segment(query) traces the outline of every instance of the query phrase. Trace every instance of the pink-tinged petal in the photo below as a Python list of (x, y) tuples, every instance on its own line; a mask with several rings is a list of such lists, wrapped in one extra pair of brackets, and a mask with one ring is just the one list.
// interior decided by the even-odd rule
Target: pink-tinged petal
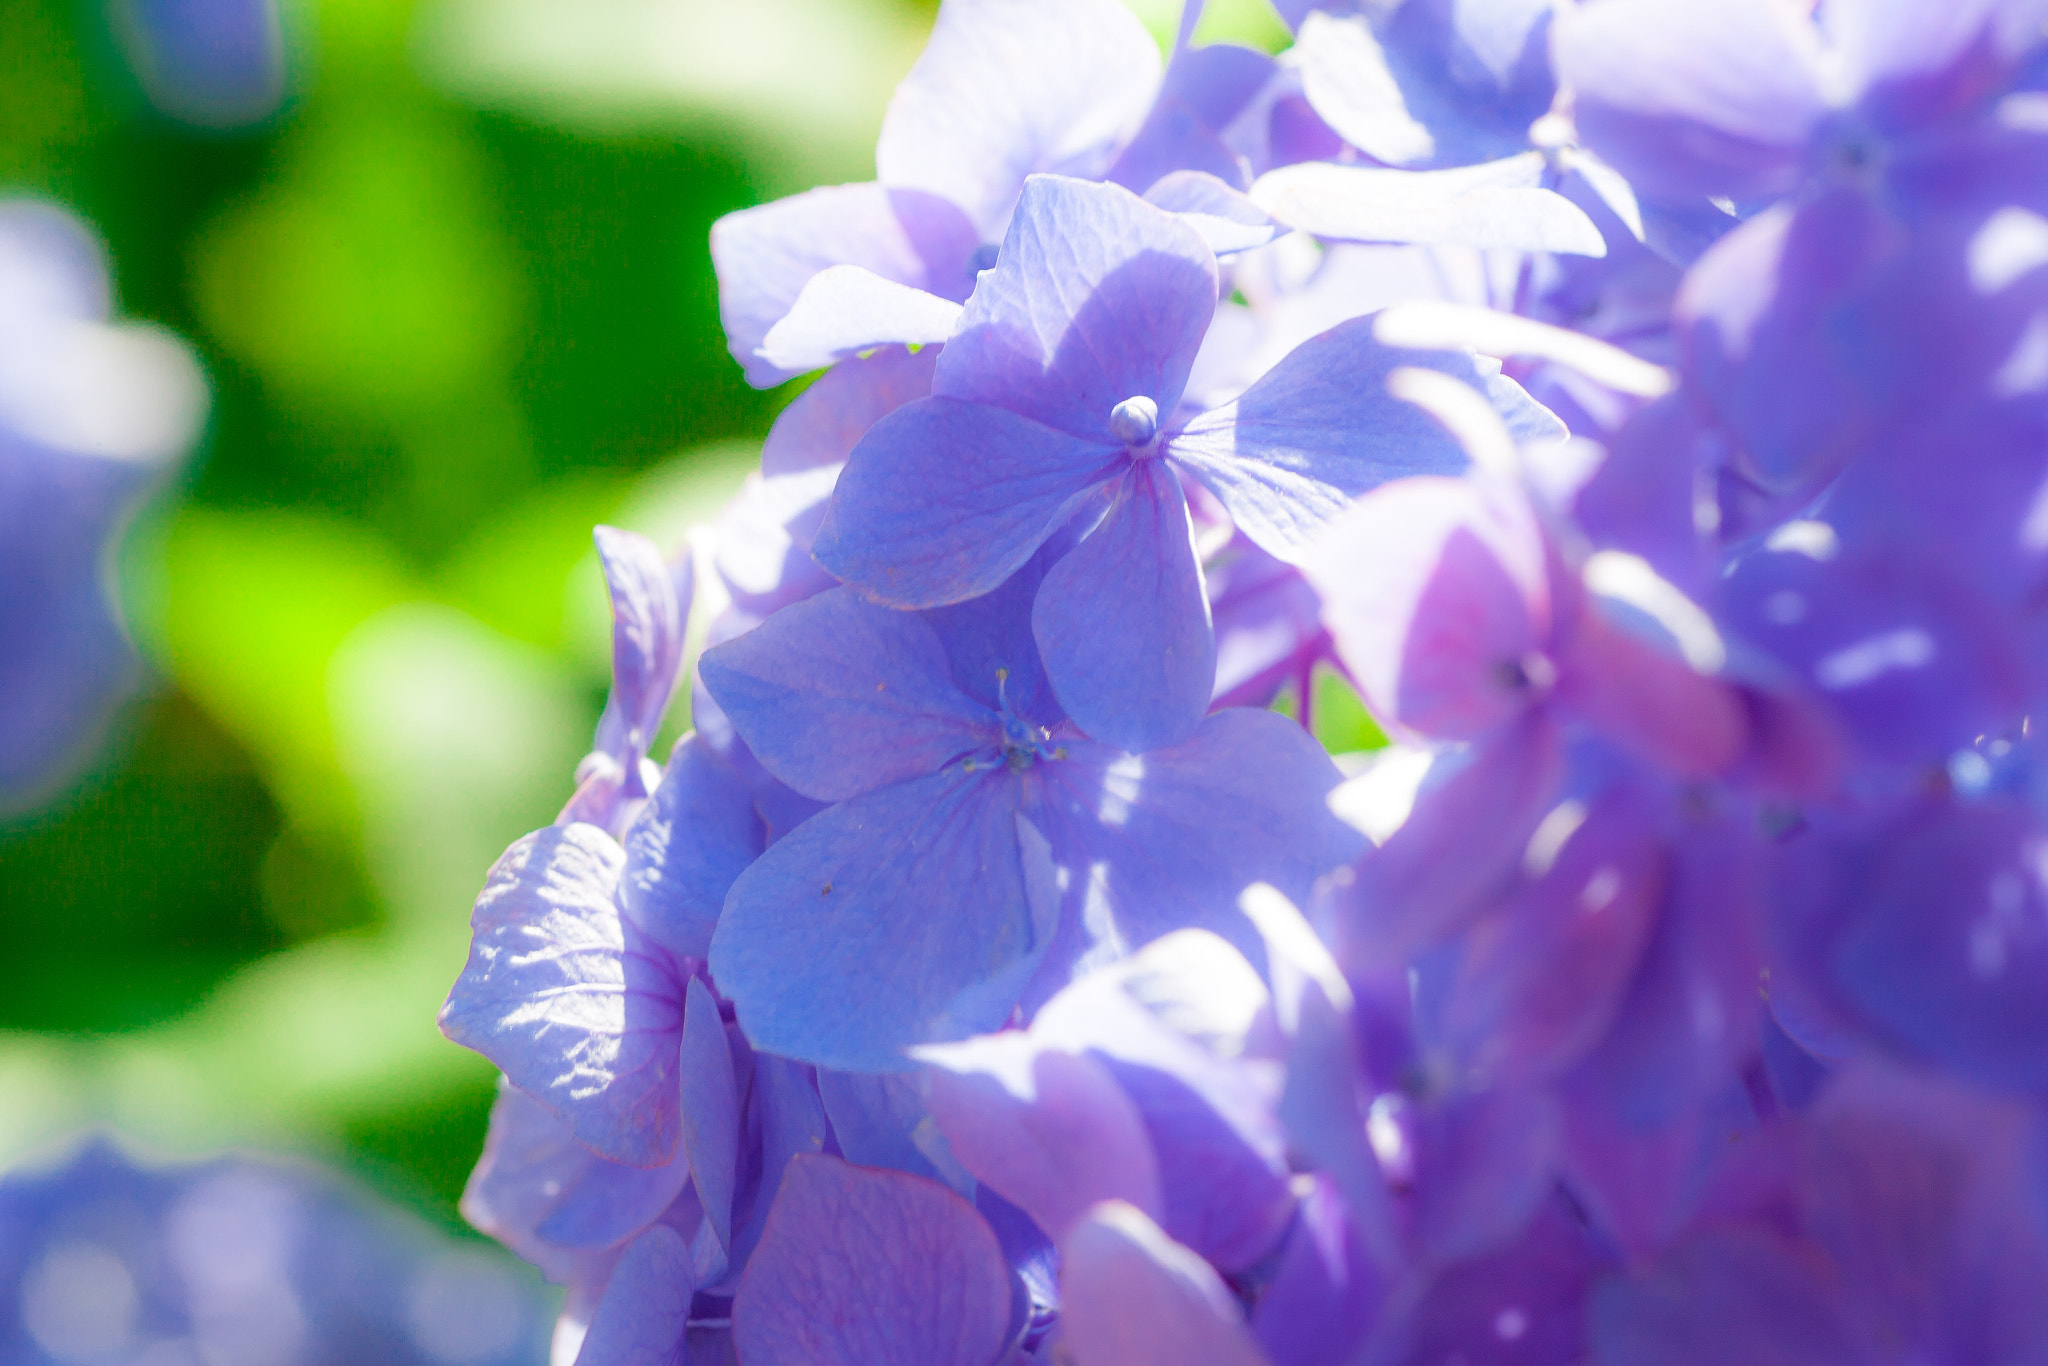
[(1536, 709), (1502, 733), (1478, 743), (1431, 774), (1406, 821), (1374, 852), (1334, 882), (1331, 892), (1336, 948), (1342, 961), (1355, 972), (1406, 964), (1414, 954), (1457, 933), (1512, 883), (1538, 825), (1553, 808), (1563, 769), (1560, 734), (1546, 711)]
[(1561, 82), (1574, 90), (1578, 129), (1588, 144), (1650, 195), (1680, 199), (1707, 194), (1747, 198), (1785, 193), (1795, 183), (1806, 141), (1829, 108), (1823, 93), (1819, 39), (1800, 6), (1775, 0), (1726, 0), (1707, 6), (1683, 0), (1603, 0), (1564, 12), (1553, 29), (1553, 53)]
[(1011, 1315), (1012, 1281), (993, 1232), (969, 1204), (939, 1184), (901, 1173), (859, 1168), (826, 1156), (800, 1156), (788, 1163), (762, 1239), (741, 1278), (732, 1309), (734, 1346), (744, 1366), (994, 1366), (1007, 1344)]
[(1125, 440), (1111, 425), (1112, 412), (1128, 398), (1148, 398), (1160, 416), (1170, 415), (1180, 401), (1193, 360), (1216, 309), (1217, 271), (1213, 253), (1195, 228), (1118, 186), (1041, 175), (1027, 184), (994, 269), (981, 276), (956, 333), (939, 358), (933, 393), (1000, 407), (1074, 436), (1120, 448)]
[(1597, 599), (1578, 616), (1561, 664), (1557, 697), (1614, 741), (1682, 776), (1703, 777), (1725, 771), (1742, 756), (1749, 739), (1747, 714), (1738, 691), (1724, 680), (1703, 674), (1612, 620), (1599, 608)]
[(843, 463), (864, 434), (883, 417), (915, 399), (929, 396), (937, 348), (886, 347), (867, 357), (842, 361), (800, 394), (779, 414), (762, 447), (761, 472), (766, 479)]
[(797, 374), (763, 360), (756, 352), (769, 332), (789, 311), (808, 282), (821, 271), (836, 265), (857, 265), (883, 279), (958, 301), (973, 287), (971, 260), (981, 238), (957, 207), (934, 195), (866, 183), (822, 188), (722, 217), (711, 229), (711, 254), (719, 277), (721, 313), (733, 357), (746, 369), (749, 382), (765, 388)]
[(925, 190), (961, 207), (986, 241), (1001, 239), (1027, 175), (1048, 172), (1090, 179), (1101, 177), (1144, 118), (1162, 78), (1158, 48), (1128, 9), (1112, 0), (945, 0), (926, 49), (898, 89), (885, 116), (875, 158), (881, 182)]
[(1116, 472), (1125, 459), (1119, 447), (1080, 439), (998, 407), (935, 396), (909, 404), (879, 421), (855, 448), (841, 475), (814, 544), (815, 558), (829, 571), (875, 600), (900, 608), (926, 608), (958, 602), (990, 593), (1023, 566), (1040, 545)]
[(1223, 1281), (1200, 1257), (1169, 1238), (1139, 1210), (1119, 1201), (1100, 1205), (1071, 1230), (1061, 1246), (1062, 1343), (1079, 1366), (1264, 1366), (1266, 1359), (1245, 1328), (1238, 1305)]
[(2048, 27), (2048, 5), (2039, 0), (1954, 0), (1937, 6), (1905, 0), (1866, 0), (1860, 4), (1823, 6), (1817, 18), (1839, 60), (1856, 102), (1882, 126), (1906, 132), (1981, 108), (1988, 92), (2004, 88), (2023, 59), (2037, 48)]
[(1156, 1219), (1163, 1218), (1158, 1168), (1141, 1116), (1102, 1063), (1090, 1057), (1042, 1047), (1022, 1032), (1005, 1032), (956, 1044), (925, 1047), (915, 1054), (927, 1067), (930, 1110), (957, 1160), (978, 1179), (1024, 1211), (1056, 1242), (1095, 1204), (1112, 1198), (1130, 1203)]
[(1485, 734), (1527, 708), (1545, 662), (1525, 663), (1549, 645), (1550, 609), (1542, 536), (1522, 500), (1510, 490), (1480, 481), (1420, 478), (1385, 486), (1364, 498), (1323, 532), (1302, 567), (1324, 601), (1324, 616), (1339, 653), (1376, 715), (1435, 737), (1467, 740)]
[(1215, 643), (1187, 506), (1177, 477), (1155, 460), (1136, 461), (1120, 483), (1104, 521), (1047, 573), (1033, 609), (1033, 630), (1054, 692), (1067, 715), (1090, 737), (1133, 753), (1178, 743), (1190, 736), (1208, 708), (1215, 675)]
[(953, 685), (944, 649), (929, 625), (916, 615), (876, 606), (842, 587), (789, 606), (753, 630), (704, 654), (700, 676), (749, 748), (771, 774), (808, 796), (832, 802), (936, 770), (951, 760), (996, 742), (997, 718)]
[(783, 373), (799, 374), (825, 367), (882, 346), (921, 346), (945, 343), (960, 321), (961, 305), (930, 292), (887, 279), (856, 265), (833, 265), (807, 280), (785, 316), (769, 329), (755, 353), (759, 360)]
[(1544, 871), (1463, 936), (1440, 1023), (1462, 1077), (1531, 1080), (1552, 1076), (1599, 1042), (1619, 1011), (1653, 929), (1665, 889), (1663, 850), (1635, 792), (1620, 792), (1597, 801)]
[(517, 841), (493, 867), (473, 912), (470, 957), (440, 1014), (441, 1029), (450, 1039), (490, 1057), (516, 1085), (563, 1117), (579, 1139), (612, 1160), (644, 1168), (664, 1165), (674, 1156), (680, 1133), (676, 1060), (681, 1034), (681, 986), (666, 955), (619, 914), (615, 894), (626, 856), (617, 843), (593, 826), (574, 824), (540, 830)]

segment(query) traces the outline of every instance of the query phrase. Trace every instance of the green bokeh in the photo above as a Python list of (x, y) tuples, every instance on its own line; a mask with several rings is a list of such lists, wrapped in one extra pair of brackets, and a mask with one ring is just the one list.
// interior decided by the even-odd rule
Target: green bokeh
[[(736, 488), (775, 412), (792, 394), (751, 391), (725, 353), (705, 239), (719, 214), (815, 183), (866, 177), (883, 104), (927, 32), (936, 0), (305, 0), (289, 6), (293, 61), (287, 105), (257, 128), (196, 132), (153, 114), (94, 0), (0, 0), (0, 190), (50, 196), (90, 222), (108, 246), (120, 311), (188, 338), (208, 373), (214, 404), (204, 442), (136, 525), (121, 556), (121, 586), (153, 679), (89, 774), (53, 805), (0, 826), (0, 1166), (103, 1122), (167, 1153), (242, 1143), (304, 1151), (346, 1164), (452, 1226), (462, 1181), (480, 1146), (494, 1082), (489, 1065), (440, 1039), (432, 1017), (464, 958), (469, 905), (492, 858), (559, 808), (602, 704), (607, 665), (603, 594), (588, 536), (603, 520), (678, 541)], [(1214, 0), (1200, 36), (1276, 47), (1285, 37), (1263, 0)], [(1382, 742), (1355, 700), (1317, 694), (1325, 742), (1358, 750)], [(1179, 10), (1174, 0), (1131, 0), (1164, 42)]]

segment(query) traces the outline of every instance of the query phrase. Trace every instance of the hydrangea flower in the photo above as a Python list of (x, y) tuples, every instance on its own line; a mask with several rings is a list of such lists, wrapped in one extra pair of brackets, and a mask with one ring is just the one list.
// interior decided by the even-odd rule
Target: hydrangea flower
[(139, 669), (110, 585), (113, 543), (133, 510), (197, 436), (207, 404), (203, 380), (185, 347), (153, 328), (110, 322), (110, 284), (100, 248), (83, 226), (55, 207), (29, 200), (0, 201), (0, 576), (10, 587), (0, 598), (0, 809), (32, 803), (76, 769), (93, 748), (115, 708), (132, 691)]

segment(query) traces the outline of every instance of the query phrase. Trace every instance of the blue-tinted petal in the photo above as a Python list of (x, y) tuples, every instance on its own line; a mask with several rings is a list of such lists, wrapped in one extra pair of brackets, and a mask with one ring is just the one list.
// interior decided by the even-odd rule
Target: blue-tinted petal
[[(1273, 59), (1252, 49), (1225, 43), (1194, 47), (1183, 45), (1176, 49), (1158, 97), (1141, 128), (1105, 178), (1145, 193), (1164, 179), (1186, 173), (1213, 177), (1238, 188), (1246, 182), (1244, 165), (1221, 135), (1274, 78), (1278, 69)], [(1182, 15), (1198, 13), (1199, 5), (1188, 5)], [(1182, 212), (1179, 205), (1161, 204)]]
[(736, 1225), (730, 1260), (734, 1267), (744, 1267), (762, 1238), (785, 1173), (793, 1159), (824, 1153), (833, 1136), (828, 1118), (809, 1066), (767, 1054), (752, 1054), (752, 1114), (747, 1133), (758, 1136), (758, 1148), (750, 1154), (753, 1183), (746, 1200), (747, 1212), (744, 1223)]
[(589, 1323), (575, 1366), (687, 1366), (686, 1335), (692, 1299), (700, 1279), (690, 1248), (681, 1235), (667, 1225), (656, 1225), (629, 1244), (620, 1260)]
[(1135, 463), (1119, 485), (1107, 515), (1094, 531), (1047, 573), (1032, 614), (1033, 628), (1054, 691), (1068, 716), (1090, 737), (1134, 753), (1186, 740), (1207, 709), (1215, 674), (1215, 645), (1186, 503), (1177, 478), (1153, 459)]
[(468, 962), (440, 1014), (446, 1036), (491, 1058), (517, 1086), (555, 1111), (597, 1153), (636, 1167), (663, 1165), (673, 1156), (679, 1136), (676, 1063), (682, 1023), (680, 985), (666, 956), (619, 915), (614, 898), (625, 855), (616, 843), (594, 826), (577, 824), (540, 830), (517, 841), (492, 869), (471, 917), (473, 938)]
[(277, 0), (126, 0), (112, 8), (111, 16), (129, 62), (151, 103), (167, 117), (204, 129), (237, 128), (263, 120), (276, 111), (286, 94), (288, 41)]
[(1254, 1309), (1251, 1324), (1262, 1350), (1275, 1366), (1319, 1366), (1326, 1362), (1351, 1359), (1378, 1318), (1387, 1289), (1385, 1267), (1378, 1265), (1329, 1179), (1318, 1177), (1300, 1204), (1300, 1213), (1275, 1268)]
[(1085, 905), (1078, 918), (1124, 945), (1137, 946), (1183, 926), (1210, 928), (1253, 954), (1261, 951), (1236, 899), (1252, 883), (1267, 882), (1300, 904), (1320, 877), (1357, 855), (1364, 840), (1329, 813), (1325, 799), (1340, 777), (1326, 754), (1298, 726), (1277, 714), (1232, 708), (1209, 717), (1183, 743), (1137, 756), (1075, 744), (1069, 761), (1044, 766), (1049, 804), (1046, 832), (1060, 860), (1074, 871), (1069, 895)]
[(1196, 1254), (1172, 1240), (1139, 1210), (1117, 1201), (1098, 1206), (1062, 1241), (1062, 1344), (1079, 1366), (1261, 1366), (1265, 1359), (1243, 1325), (1241, 1309), (1220, 1277)]
[(783, 373), (798, 374), (826, 367), (881, 346), (920, 346), (945, 343), (960, 321), (959, 304), (922, 289), (892, 281), (856, 265), (833, 265), (808, 280), (786, 314), (766, 334), (756, 352), (760, 361)]
[(705, 653), (699, 674), (754, 754), (771, 773), (799, 791), (820, 800), (840, 800), (899, 780), (930, 773), (949, 761), (995, 741), (996, 718), (954, 686), (943, 647), (929, 626), (917, 616), (876, 606), (842, 587), (786, 608), (752, 631)]
[(711, 936), (730, 885), (766, 846), (767, 832), (755, 805), (753, 784), (694, 731), (677, 742), (658, 789), (623, 836), (626, 859), (618, 889), (621, 912), (646, 934), (676, 957), (702, 959), (708, 955)]
[(1161, 1217), (1160, 1175), (1143, 1121), (1131, 1101), (1100, 1061), (1038, 1046), (1028, 1034), (1010, 1032), (916, 1051), (926, 1066), (932, 1114), (964, 1168), (1028, 1214), (1056, 1242), (1096, 1203), (1110, 1199), (1124, 1200), (1156, 1219)]
[(1041, 172), (1099, 178), (1144, 117), (1161, 77), (1158, 48), (1127, 9), (1108, 0), (946, 0), (924, 52), (898, 89), (885, 117), (875, 156), (879, 178), (887, 184), (925, 189), (961, 207), (987, 242), (1001, 239), (1027, 175)]
[(729, 1247), (740, 1132), (739, 1097), (727, 1035), (717, 1002), (701, 979), (693, 976), (688, 983), (679, 1061), (683, 1146), (699, 1201), (721, 1245)]
[(735, 883), (713, 941), (710, 966), (751, 1041), (761, 1049), (845, 1070), (888, 1071), (910, 1067), (903, 1048), (997, 1028), (1009, 1014), (1050, 932), (1053, 907), (1033, 905), (1049, 890), (1049, 875), (1032, 870), (1031, 841), (1020, 840), (1016, 780), (1005, 770), (966, 773), (955, 768), (870, 792), (816, 815), (774, 845)]
[(596, 748), (620, 761), (631, 784), (667, 710), (680, 667), (689, 606), (678, 597), (679, 586), (659, 550), (645, 536), (600, 525), (594, 534), (610, 595), (613, 624), (613, 689), (597, 731)]
[(1097, 485), (1113, 474), (1122, 452), (1109, 444), (1084, 441), (999, 408), (937, 397), (914, 402), (881, 420), (855, 448), (839, 480), (814, 546), (818, 563), (875, 599), (899, 607), (936, 607), (989, 593), (1016, 571)]
[(1400, 367), (1423, 366), (1458, 378), (1485, 392), (1513, 432), (1526, 442), (1564, 436), (1562, 425), (1489, 362), (1448, 352), (1413, 351), (1385, 346), (1373, 338), (1374, 317), (1369, 316), (1348, 321), (1300, 345), (1231, 404), (1200, 415), (1166, 444), (1169, 457), (1191, 468), (1222, 500), (1239, 528), (1271, 554), (1291, 562), (1318, 528), (1346, 507), (1352, 498), (1390, 480), (1413, 475), (1457, 473), (1470, 463), (1464, 449), (1429, 414), (1387, 392), (1386, 378)]
[(734, 1346), (748, 1366), (990, 1366), (1004, 1349), (1011, 1316), (1011, 1280), (994, 1235), (970, 1205), (940, 1185), (900, 1173), (858, 1168), (826, 1156), (793, 1159), (784, 1176), (766, 1231), (742, 1278), (733, 1305)]
[(842, 361), (791, 401), (779, 414), (762, 447), (761, 472), (769, 478), (843, 463), (863, 435), (881, 418), (919, 397), (928, 397), (938, 350), (929, 346), (913, 350), (893, 346), (880, 349), (870, 356)]
[(733, 357), (746, 369), (749, 382), (766, 388), (792, 376), (756, 355), (769, 330), (788, 313), (806, 284), (817, 273), (833, 265), (856, 264), (882, 278), (957, 300), (965, 297), (973, 282), (970, 260), (981, 239), (957, 207), (936, 196), (909, 189), (892, 189), (871, 183), (826, 187), (726, 216), (713, 225), (710, 248), (719, 279), (721, 313)]
[(915, 1076), (900, 1074), (861, 1074), (818, 1069), (818, 1090), (842, 1156), (859, 1166), (887, 1168), (943, 1182), (966, 1196), (974, 1195), (974, 1181), (951, 1156)]
[(1163, 416), (1178, 405), (1191, 365), (1216, 308), (1217, 275), (1214, 255), (1195, 229), (1119, 187), (1043, 175), (1028, 182), (994, 270), (981, 277), (956, 333), (937, 363), (934, 394), (998, 406), (1091, 442), (1122, 446), (1110, 423), (1113, 408), (1130, 397), (1148, 397)]

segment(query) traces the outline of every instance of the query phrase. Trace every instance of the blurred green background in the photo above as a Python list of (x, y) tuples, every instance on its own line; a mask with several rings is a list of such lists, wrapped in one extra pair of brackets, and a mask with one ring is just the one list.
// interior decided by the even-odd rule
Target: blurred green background
[[(168, 1154), (236, 1144), (292, 1149), (337, 1161), (445, 1223), (482, 1141), (495, 1075), (485, 1062), (440, 1040), (432, 1017), (465, 955), (469, 903), (496, 854), (559, 809), (604, 699), (607, 627), (589, 533), (598, 520), (636, 527), (672, 544), (738, 485), (784, 395), (751, 392), (725, 354), (705, 236), (719, 214), (818, 183), (869, 178), (880, 113), (928, 31), (937, 0), (314, 0), (287, 11), (291, 93), (279, 114), (240, 132), (193, 131), (154, 114), (121, 52), (105, 0), (0, 0), (0, 190), (46, 195), (84, 217), (107, 243), (121, 314), (165, 325), (196, 347), (214, 390), (208, 436), (127, 538), (120, 581), (154, 681), (74, 791), (0, 828), (0, 1166), (101, 1122)], [(1275, 46), (1286, 36), (1262, 0), (1216, 4), (1203, 33)], [(1175, 0), (1133, 4), (1163, 42), (1178, 16)]]

